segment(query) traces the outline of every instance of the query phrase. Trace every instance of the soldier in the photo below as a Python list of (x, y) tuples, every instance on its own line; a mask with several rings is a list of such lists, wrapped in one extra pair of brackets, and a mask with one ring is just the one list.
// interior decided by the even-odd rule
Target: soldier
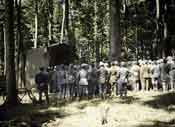
[(170, 71), (169, 75), (170, 73), (170, 81), (171, 91), (174, 91), (175, 89), (175, 58), (173, 58), (170, 68), (171, 68)]
[(36, 74), (35, 79), (36, 85), (37, 83), (37, 88), (39, 92), (39, 101), (41, 104), (42, 100), (42, 93), (44, 93), (46, 98), (47, 104), (49, 104), (48, 89), (48, 85), (49, 79), (48, 78), (48, 74), (43, 66), (42, 68), (41, 66), (40, 71), (40, 72)]
[(123, 62), (121, 62), (121, 66), (119, 70), (118, 77), (119, 78), (118, 81), (118, 91), (120, 92), (118, 92), (121, 98), (124, 94), (124, 96), (127, 96), (127, 85), (129, 73), (129, 71), (126, 67), (126, 64)]
[(141, 88), (143, 92), (145, 89), (145, 84), (143, 75), (144, 71), (145, 62), (143, 61), (141, 61), (140, 64), (140, 74)]
[(166, 59), (162, 59), (164, 60), (161, 60), (160, 68), (161, 76), (160, 75), (161, 79), (162, 87), (164, 92), (168, 90), (169, 82), (169, 66)]
[(65, 99), (66, 93), (66, 73), (64, 69), (64, 65), (63, 64), (59, 66), (57, 66), (56, 73), (57, 82), (56, 80), (57, 84), (57, 89), (59, 98), (60, 98), (64, 97)]
[(70, 64), (68, 69), (67, 78), (68, 82), (67, 80), (67, 86), (68, 90), (67, 88), (68, 95), (69, 97), (73, 97), (74, 92), (75, 78), (76, 78), (75, 75), (76, 77), (74, 70), (74, 68), (72, 64)]
[(92, 64), (90, 67), (89, 71), (88, 72), (88, 77), (89, 91), (89, 97), (93, 97), (95, 95), (95, 91), (97, 87), (98, 84), (97, 79), (98, 79), (97, 74), (97, 70), (95, 66), (95, 64)]
[(80, 100), (83, 96), (84, 98), (87, 94), (88, 96), (88, 75), (87, 66), (89, 65), (85, 64), (82, 64), (78, 73), (78, 80), (79, 90), (79, 94)]
[(147, 92), (149, 90), (150, 86), (151, 76), (150, 67), (148, 61), (146, 61), (146, 63), (143, 67), (143, 72), (144, 84), (144, 88)]
[(160, 77), (160, 70), (159, 61), (155, 61), (153, 65), (152, 66), (152, 80), (153, 88), (154, 90), (158, 90), (159, 86), (157, 85), (159, 85)]
[(100, 67), (97, 71), (98, 75), (99, 89), (99, 93), (100, 93), (102, 99), (105, 99), (105, 96), (107, 88), (106, 84), (108, 73), (108, 72), (105, 68), (104, 63), (100, 62)]
[(49, 73), (49, 80), (50, 90), (49, 88), (51, 94), (52, 93), (56, 93), (56, 68), (53, 67), (53, 71), (52, 69)]
[(117, 77), (119, 69), (117, 66), (117, 62), (112, 62), (112, 65), (109, 72), (110, 77), (109, 81), (111, 88), (111, 96), (116, 96), (114, 95), (118, 92), (114, 92), (117, 91), (116, 86)]
[(138, 62), (133, 62), (133, 66), (131, 68), (131, 77), (133, 78), (131, 78), (133, 82), (133, 87), (135, 91), (139, 91), (139, 78), (140, 80), (139, 76), (140, 72), (140, 68), (138, 64), (136, 63)]

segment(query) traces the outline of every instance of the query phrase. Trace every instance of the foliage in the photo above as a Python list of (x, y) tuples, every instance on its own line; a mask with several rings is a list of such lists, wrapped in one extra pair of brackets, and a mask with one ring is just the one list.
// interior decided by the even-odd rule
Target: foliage
[[(156, 4), (155, 0), (121, 0), (121, 17), (120, 21), (121, 27), (122, 53), (124, 53), (123, 57), (128, 60), (131, 60), (139, 58), (154, 58), (157, 56), (161, 57), (163, 51), (171, 50), (175, 46), (173, 45), (175, 32), (173, 28), (175, 19), (174, 11), (175, 9), (175, 3), (172, 1), (160, 1), (160, 18), (158, 21), (156, 18)], [(110, 46), (110, 22), (109, 1), (103, 0), (75, 0), (73, 1), (69, 0), (69, 20), (70, 36), (69, 40), (74, 46), (76, 54), (75, 57), (78, 61), (91, 62), (95, 62), (97, 58), (97, 52), (96, 48), (100, 49), (99, 50), (100, 60), (108, 59), (109, 52)], [(33, 46), (35, 34), (35, 0), (22, 0), (22, 22), (21, 27), (22, 25), (23, 38), (26, 49), (30, 49)], [(49, 9), (49, 0), (38, 0), (38, 43), (39, 47), (49, 43), (48, 32)], [(51, 8), (53, 12), (52, 30), (53, 42), (59, 43), (61, 34), (61, 27), (63, 15), (63, 4), (60, 2), (63, 0), (54, 0)], [(167, 26), (167, 31), (168, 36), (164, 38), (165, 27), (165, 23)], [(161, 52), (155, 52), (152, 50), (160, 50)], [(65, 41), (67, 37), (65, 33), (64, 39)], [(166, 55), (170, 55), (169, 51)], [(168, 42), (169, 46), (165, 44)], [(159, 29), (157, 31), (157, 25)], [(167, 9), (164, 8), (166, 5)]]

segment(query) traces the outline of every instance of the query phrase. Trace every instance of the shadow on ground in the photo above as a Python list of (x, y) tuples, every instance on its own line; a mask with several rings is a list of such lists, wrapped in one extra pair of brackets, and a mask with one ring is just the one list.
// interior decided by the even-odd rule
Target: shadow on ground
[(140, 98), (132, 96), (127, 96), (125, 97), (119, 97), (118, 99), (118, 97), (114, 99), (109, 99), (109, 102), (112, 103), (125, 104), (132, 104), (140, 101)]
[(126, 96), (128, 97), (123, 97), (117, 98), (119, 97), (112, 98), (108, 98), (103, 100), (99, 98), (97, 99), (98, 98), (94, 99), (85, 101), (82, 101), (82, 104), (80, 100), (80, 104), (76, 107), (81, 110), (87, 107), (88, 106), (97, 106), (104, 102), (106, 102), (110, 104), (117, 104), (115, 103), (122, 104), (132, 104), (137, 102), (141, 99), (136, 97), (130, 96)]
[(118, 102), (118, 103), (127, 104), (131, 104), (139, 101), (140, 99), (136, 97), (130, 96), (126, 96), (128, 97), (121, 97), (119, 101)]
[(61, 119), (67, 116), (71, 115), (58, 108), (55, 110), (53, 110), (46, 106), (41, 105), (39, 106), (34, 106), (31, 104), (23, 104), (11, 109), (1, 108), (0, 111), (0, 126), (3, 127), (7, 127), (11, 126), (18, 127), (40, 127), (44, 124), (42, 123), (47, 123), (56, 119), (54, 118)]
[(149, 124), (142, 124), (135, 127), (175, 127), (175, 119), (173, 119), (169, 121), (150, 121)]
[(155, 96), (154, 95), (153, 100), (151, 100), (143, 102), (143, 105), (147, 105), (153, 108), (158, 109), (163, 109), (169, 112), (171, 112), (175, 111), (175, 93), (164, 93), (166, 94)]
[(80, 101), (78, 106), (76, 107), (81, 110), (84, 109), (89, 106), (98, 106), (101, 102), (102, 104), (103, 100), (99, 98), (94, 98), (96, 99), (84, 100)]

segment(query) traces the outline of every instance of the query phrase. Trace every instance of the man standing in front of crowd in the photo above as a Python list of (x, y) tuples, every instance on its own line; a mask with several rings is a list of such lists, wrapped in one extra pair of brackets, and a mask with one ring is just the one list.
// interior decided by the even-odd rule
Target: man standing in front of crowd
[(35, 79), (36, 85), (37, 83), (37, 88), (39, 92), (39, 102), (42, 103), (42, 93), (44, 93), (46, 97), (47, 104), (49, 104), (48, 89), (48, 81), (49, 83), (48, 74), (43, 66), (42, 68), (41, 66), (40, 71), (40, 72), (36, 74)]

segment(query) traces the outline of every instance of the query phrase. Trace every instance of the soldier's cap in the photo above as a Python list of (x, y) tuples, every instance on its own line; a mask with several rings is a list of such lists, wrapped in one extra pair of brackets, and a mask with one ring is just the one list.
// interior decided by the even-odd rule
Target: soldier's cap
[(81, 67), (83, 67), (83, 68), (88, 66), (88, 64), (84, 63), (83, 64), (82, 62)]
[(132, 64), (137, 64), (137, 61), (133, 61)]
[(174, 58), (172, 56), (168, 56), (167, 59), (168, 60), (172, 60)]
[(108, 63), (104, 63), (104, 66), (108, 66)]
[(125, 62), (121, 62), (121, 66), (125, 66), (126, 65)]
[(104, 66), (104, 64), (105, 63), (101, 62), (100, 61), (99, 66)]
[(118, 61), (114, 61), (114, 64), (117, 65), (119, 64)]

